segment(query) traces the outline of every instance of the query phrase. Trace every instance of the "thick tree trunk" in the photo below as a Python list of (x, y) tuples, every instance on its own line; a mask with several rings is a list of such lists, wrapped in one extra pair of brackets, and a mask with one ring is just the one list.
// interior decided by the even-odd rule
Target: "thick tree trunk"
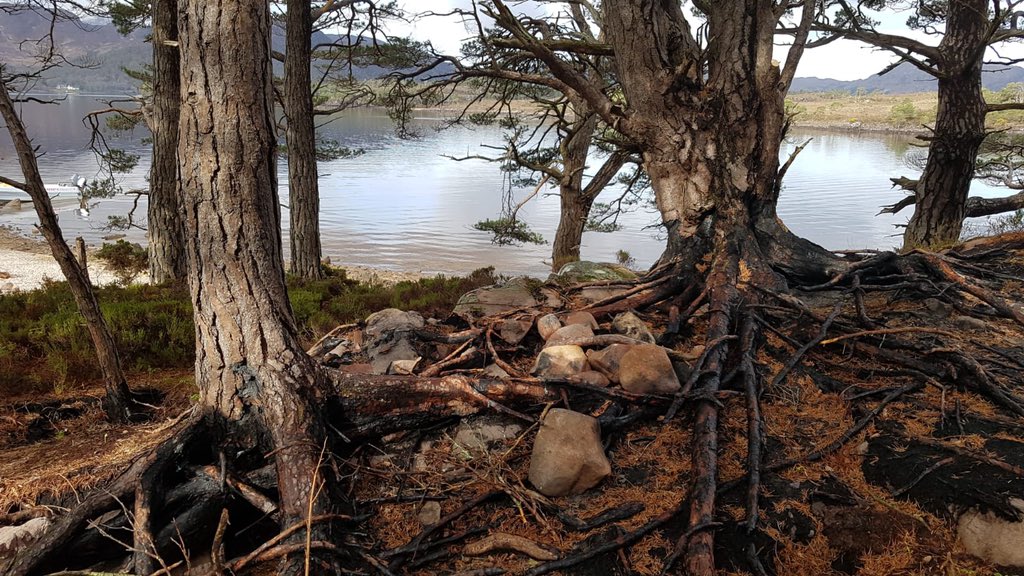
[[(320, 397), (330, 389), (326, 377), (301, 348), (286, 292), (280, 235), (281, 220), (276, 185), (276, 141), (270, 65), (270, 18), (267, 4), (258, 2), (186, 0), (180, 13), (183, 114), (179, 158), (184, 200), (189, 269), (188, 273), (197, 331), (196, 381), (200, 387), (200, 405), (230, 440), (251, 448), (254, 441), (271, 453), (277, 467), (282, 525), (288, 526), (307, 516), (327, 513), (331, 507), (331, 478), (322, 460), (327, 441)], [(329, 539), (324, 527), (315, 527), (313, 539)]]
[(148, 201), (149, 272), (152, 283), (160, 283), (182, 279), (185, 273), (184, 245), (177, 163), (178, 130), (180, 107), (180, 80), (178, 48), (167, 43), (177, 41), (177, 0), (152, 0), (153, 102), (150, 127), (153, 139), (153, 154), (150, 175), (150, 189)]
[(552, 272), (557, 273), (565, 264), (580, 260), (581, 242), (592, 204), (582, 193), (578, 188), (574, 188), (570, 185), (562, 184), (560, 188), (560, 217), (552, 246)]
[[(640, 147), (668, 236), (668, 247), (662, 260), (679, 259), (681, 272), (708, 289), (709, 311), (707, 341), (711, 351), (695, 389), (706, 399), (698, 401), (694, 413), (692, 455), (694, 478), (690, 493), (689, 537), (680, 540), (680, 551), (686, 550), (684, 573), (697, 576), (714, 575), (713, 534), (717, 481), (717, 442), (718, 404), (714, 401), (730, 346), (720, 341), (734, 332), (746, 305), (756, 304), (761, 296), (756, 289), (784, 288), (788, 279), (822, 278), (838, 259), (816, 245), (796, 239), (777, 218), (779, 150), (783, 136), (785, 83), (779, 65), (772, 60), (774, 31), (778, 20), (771, 0), (707, 3), (709, 38), (706, 53), (695, 45), (679, 3), (650, 0), (618, 0), (605, 3), (607, 41), (615, 48), (617, 69), (631, 113), (619, 126)], [(707, 62), (707, 75), (702, 73), (702, 62)]]
[(285, 57), (284, 106), (287, 123), (288, 170), (289, 174), (290, 242), (291, 258), (289, 272), (306, 279), (322, 278), (321, 259), (321, 243), (319, 225), (319, 196), (312, 94), (310, 70), (311, 52), (312, 16), (309, 3), (301, 0), (288, 0), (286, 18), (286, 50)]
[(981, 89), (981, 74), (987, 26), (987, 2), (983, 0), (964, 0), (949, 3), (949, 16), (945, 33), (939, 47), (942, 57), (939, 67), (946, 74), (938, 78), (938, 109), (925, 168), (915, 189), (915, 209), (904, 235), (904, 249), (948, 247), (959, 240), (966, 211), (966, 204), (974, 172), (977, 154), (985, 135), (986, 106)]
[(39, 227), (67, 281), (78, 308), (84, 319), (96, 351), (106, 390), (103, 406), (107, 417), (114, 422), (127, 422), (131, 416), (132, 396), (123, 371), (116, 345), (102, 314), (85, 270), (76, 259), (73, 252), (64, 239), (37, 165), (34, 149), (5, 84), (0, 83), (0, 111), (14, 144), (25, 180), (24, 189), (31, 196), (39, 221)]

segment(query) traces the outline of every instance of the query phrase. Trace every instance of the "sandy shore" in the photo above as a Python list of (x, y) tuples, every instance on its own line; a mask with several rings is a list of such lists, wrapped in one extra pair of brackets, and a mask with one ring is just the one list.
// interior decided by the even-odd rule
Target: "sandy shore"
[[(43, 239), (27, 237), (8, 227), (0, 226), (0, 294), (37, 289), (47, 280), (63, 280), (63, 275)], [(364, 283), (376, 283), (390, 285), (403, 281), (415, 281), (426, 276), (422, 273), (396, 271), (357, 266), (335, 266), (346, 269), (348, 278)], [(99, 259), (91, 258), (89, 262), (89, 275), (95, 285), (104, 285), (117, 282), (116, 277)], [(147, 278), (141, 277), (136, 281), (145, 282)], [(90, 247), (92, 253), (96, 247)]]
[[(64, 280), (63, 274), (43, 240), (34, 238), (28, 238), (7, 227), (0, 227), (0, 293), (31, 290), (41, 287), (46, 280)], [(104, 285), (116, 282), (116, 276), (99, 260), (92, 258), (89, 262), (89, 275), (95, 285)]]

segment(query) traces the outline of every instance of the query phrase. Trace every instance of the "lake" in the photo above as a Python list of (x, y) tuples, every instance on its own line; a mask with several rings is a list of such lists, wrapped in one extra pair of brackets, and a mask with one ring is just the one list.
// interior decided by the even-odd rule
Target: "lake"
[[(494, 153), (481, 146), (502, 144), (499, 127), (458, 127), (441, 130), (446, 114), (426, 111), (419, 114), (414, 124), (418, 139), (398, 139), (384, 109), (358, 109), (343, 113), (320, 131), (345, 146), (365, 149), (361, 156), (320, 164), (321, 220), (324, 253), (337, 265), (349, 264), (426, 273), (465, 273), (484, 266), (495, 266), (500, 273), (542, 276), (548, 272), (550, 245), (496, 246), (488, 233), (473, 230), (474, 222), (499, 216), (506, 176), (495, 164), (479, 161), (457, 162), (444, 157)], [(908, 157), (920, 153), (906, 134), (796, 130), (784, 147), (786, 157), (798, 144), (812, 138), (786, 176), (779, 208), (780, 217), (791, 230), (830, 249), (890, 248), (900, 244), (898, 224), (905, 223), (910, 213), (876, 216), (880, 206), (898, 201), (902, 194), (891, 189), (889, 177), (918, 175), (907, 163)], [(92, 97), (74, 95), (59, 105), (24, 104), (23, 115), (28, 131), (41, 151), (40, 166), (46, 184), (68, 183), (74, 172), (94, 179), (98, 167), (89, 147), (89, 131), (81, 120), (87, 112), (104, 106)], [(644, 205), (618, 219), (623, 229), (612, 233), (586, 232), (581, 252), (585, 260), (612, 261), (619, 250), (628, 251), (642, 267), (652, 264), (664, 247), (656, 210)], [(77, 214), (77, 199), (65, 190), (55, 199), (66, 238), (84, 236), (89, 244), (99, 245), (112, 232), (104, 228), (109, 215), (124, 215), (133, 203), (129, 197), (101, 200), (86, 219)], [(549, 193), (534, 199), (520, 210), (520, 216), (547, 239), (552, 240), (558, 217), (558, 197)], [(115, 139), (116, 145), (144, 156), (135, 171), (122, 179), (124, 188), (145, 187), (149, 161), (144, 129)], [(6, 130), (0, 134), (0, 175), (22, 180)], [(34, 212), (28, 207), (17, 213), (0, 213), (0, 225), (11, 225), (29, 233), (35, 220)], [(977, 182), (973, 194), (988, 196), (1007, 193)], [(287, 171), (283, 160), (280, 166), (281, 199), (287, 204)], [(128, 231), (129, 240), (144, 242), (144, 230)], [(11, 189), (0, 188), (0, 199), (16, 196)], [(146, 199), (141, 199), (138, 213), (144, 220)], [(615, 198), (615, 190), (607, 190), (604, 199)], [(519, 198), (531, 190), (518, 189)]]

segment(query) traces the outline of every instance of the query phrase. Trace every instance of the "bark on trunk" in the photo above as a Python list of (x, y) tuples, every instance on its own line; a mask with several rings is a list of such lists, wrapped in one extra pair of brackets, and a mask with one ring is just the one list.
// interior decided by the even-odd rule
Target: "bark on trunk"
[[(679, 3), (650, 0), (618, 0), (605, 3), (605, 26), (631, 113), (619, 126), (642, 150), (644, 161), (669, 238), (665, 258), (679, 258), (686, 274), (707, 286), (711, 311), (706, 342), (710, 344), (733, 333), (744, 305), (756, 303), (760, 297), (754, 288), (781, 288), (790, 279), (822, 278), (838, 260), (822, 248), (793, 236), (777, 218), (779, 151), (785, 128), (784, 103), (785, 85), (779, 65), (772, 61), (774, 31), (778, 18), (769, 0), (707, 4), (708, 42), (706, 53), (695, 45)], [(704, 394), (695, 411), (692, 453), (694, 480), (689, 494), (691, 535), (679, 543), (686, 551), (685, 574), (708, 576), (714, 574), (713, 537), (717, 467), (718, 405), (714, 402), (729, 344), (714, 347), (704, 368), (709, 373), (694, 388)], [(707, 76), (702, 73), (702, 62), (707, 62)]]
[(560, 188), (560, 217), (552, 247), (552, 272), (557, 273), (565, 264), (580, 260), (581, 243), (583, 234), (592, 204), (582, 197), (582, 193), (579, 189), (575, 189), (570, 185), (562, 184)]
[(966, 212), (966, 204), (974, 172), (977, 154), (985, 135), (986, 106), (981, 89), (981, 75), (988, 21), (987, 1), (983, 0), (966, 0), (950, 3), (946, 32), (939, 47), (942, 58), (938, 65), (945, 75), (938, 78), (938, 109), (925, 168), (915, 189), (916, 205), (904, 235), (904, 249), (948, 247), (958, 242)]
[(291, 273), (306, 279), (322, 278), (321, 259), (321, 244), (319, 226), (319, 196), (310, 66), (311, 54), (312, 15), (309, 3), (301, 0), (287, 0), (284, 96), (284, 107), (287, 120), (287, 133), (289, 185)]
[(123, 371), (116, 345), (100, 309), (85, 269), (78, 263), (73, 252), (64, 239), (55, 213), (38, 168), (34, 149), (5, 84), (0, 83), (0, 111), (14, 144), (25, 181), (25, 190), (31, 197), (39, 222), (39, 227), (66, 279), (76, 304), (84, 319), (97, 354), (97, 359), (103, 376), (106, 393), (103, 402), (104, 411), (110, 420), (116, 422), (127, 422), (131, 416), (132, 396)]
[[(270, 68), (270, 18), (267, 4), (258, 2), (186, 0), (180, 13), (183, 112), (179, 158), (184, 200), (189, 269), (188, 273), (197, 331), (196, 380), (200, 387), (200, 402), (209, 417), (234, 440), (251, 447), (254, 441), (269, 448), (277, 468), (282, 525), (288, 526), (307, 516), (328, 513), (331, 507), (331, 480), (321, 459), (327, 439), (319, 398), (330, 389), (326, 377), (301, 348), (286, 292), (280, 235), (281, 220), (276, 185), (276, 144)], [(315, 527), (313, 539), (329, 539), (325, 527)]]
[(178, 128), (180, 109), (180, 76), (178, 47), (166, 43), (178, 41), (177, 0), (152, 0), (153, 104), (150, 120), (153, 146), (148, 207), (149, 277), (154, 284), (183, 279), (186, 269), (177, 163)]

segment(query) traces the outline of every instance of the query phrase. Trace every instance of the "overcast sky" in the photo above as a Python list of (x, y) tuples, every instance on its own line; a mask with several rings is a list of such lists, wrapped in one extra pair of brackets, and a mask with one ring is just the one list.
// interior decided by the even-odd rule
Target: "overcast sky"
[[(826, 46), (805, 52), (798, 70), (798, 76), (851, 80), (865, 78), (878, 72), (896, 58), (892, 53), (875, 49), (853, 41), (837, 41)], [(418, 40), (431, 41), (436, 48), (445, 53), (457, 54), (461, 43), (471, 35), (473, 31), (456, 17), (435, 16), (419, 18), (411, 24), (390, 26), (390, 32), (401, 35), (410, 35)], [(445, 13), (457, 7), (468, 8), (470, 3), (466, 0), (400, 0), (400, 4), (410, 13), (429, 11)], [(908, 13), (891, 13), (880, 17), (881, 23), (878, 30), (918, 38), (930, 44), (937, 44), (937, 39), (908, 29), (904, 26)], [(780, 46), (777, 57), (784, 61), (786, 48)], [(1024, 48), (1018, 48), (1016, 52), (1024, 52)], [(545, 9), (536, 6), (537, 11)]]

